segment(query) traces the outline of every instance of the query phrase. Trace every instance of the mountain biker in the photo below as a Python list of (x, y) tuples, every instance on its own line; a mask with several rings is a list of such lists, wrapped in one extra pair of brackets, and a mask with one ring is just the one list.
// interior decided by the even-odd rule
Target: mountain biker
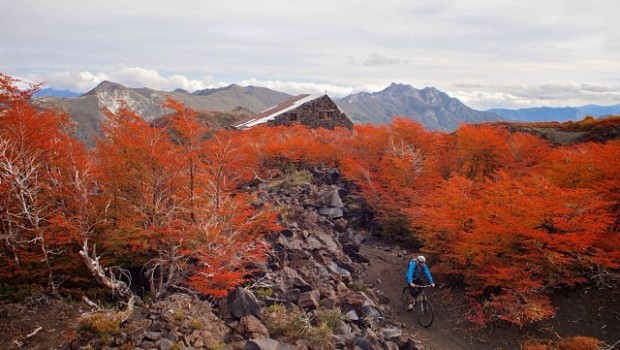
[(422, 292), (420, 288), (416, 288), (419, 286), (422, 286), (422, 275), (426, 275), (425, 276), (431, 287), (435, 287), (433, 279), (429, 269), (426, 264), (426, 258), (421, 255), (420, 256), (414, 257), (410, 260), (406, 273), (406, 277), (407, 283), (410, 289), (414, 304), (409, 304), (407, 309), (413, 309), (417, 295)]

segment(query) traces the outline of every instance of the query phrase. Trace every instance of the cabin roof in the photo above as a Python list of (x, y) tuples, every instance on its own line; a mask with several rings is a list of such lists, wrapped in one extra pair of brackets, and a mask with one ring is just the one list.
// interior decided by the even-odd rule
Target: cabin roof
[(237, 128), (249, 128), (256, 125), (265, 123), (274, 119), (278, 116), (284, 113), (294, 109), (306, 103), (314, 100), (323, 96), (319, 94), (301, 94), (283, 102), (275, 106), (269, 108), (241, 123), (235, 126)]

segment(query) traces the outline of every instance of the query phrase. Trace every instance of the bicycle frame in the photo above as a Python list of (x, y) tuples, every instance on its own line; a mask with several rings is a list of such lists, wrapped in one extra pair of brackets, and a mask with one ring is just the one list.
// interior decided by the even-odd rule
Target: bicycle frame
[[(424, 328), (428, 327), (432, 324), (434, 317), (434, 313), (432, 303), (428, 300), (424, 289), (432, 287), (429, 285), (422, 285), (414, 287), (408, 285), (403, 288), (403, 293), (402, 298), (403, 306), (407, 311), (411, 311), (411, 301), (415, 301), (416, 307), (418, 307), (418, 321)], [(412, 291), (416, 288), (421, 288), (420, 292), (415, 296), (415, 299), (409, 299), (414, 298)]]

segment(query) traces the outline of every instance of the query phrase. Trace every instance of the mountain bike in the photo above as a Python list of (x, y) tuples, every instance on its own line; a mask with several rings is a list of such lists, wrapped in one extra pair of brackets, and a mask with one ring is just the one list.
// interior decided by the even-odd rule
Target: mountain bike
[(414, 308), (410, 310), (409, 305), (414, 303), (414, 298), (411, 294), (411, 287), (407, 285), (403, 289), (401, 299), (403, 307), (406, 311), (412, 311), (417, 308), (419, 311), (418, 317), (418, 321), (420, 325), (426, 328), (430, 326), (433, 322), (434, 318), (434, 314), (433, 307), (431, 303), (427, 298), (424, 288), (428, 288), (432, 286), (428, 285), (422, 286), (416, 286), (416, 288), (420, 288), (421, 292), (417, 295)]

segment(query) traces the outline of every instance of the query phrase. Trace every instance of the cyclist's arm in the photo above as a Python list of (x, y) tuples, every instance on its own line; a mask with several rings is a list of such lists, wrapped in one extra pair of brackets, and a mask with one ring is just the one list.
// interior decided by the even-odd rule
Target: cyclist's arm
[(410, 261), (408, 265), (407, 271), (406, 274), (407, 284), (410, 285), (414, 282), (413, 281), (414, 264)]
[(431, 274), (429, 269), (428, 268), (426, 264), (423, 265), (423, 270), (426, 277), (429, 283), (429, 284), (434, 285), (434, 282)]

